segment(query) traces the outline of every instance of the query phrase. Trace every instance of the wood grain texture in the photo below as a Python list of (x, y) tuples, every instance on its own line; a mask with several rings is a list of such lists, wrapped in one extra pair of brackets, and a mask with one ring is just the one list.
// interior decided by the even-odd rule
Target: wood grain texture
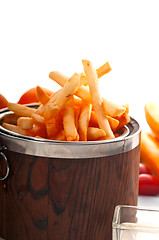
[(111, 239), (112, 229), (111, 225), (115, 206), (120, 204), (137, 205), (138, 185), (138, 171), (140, 149), (139, 146), (134, 149), (125, 153), (108, 157), (89, 159), (76, 159), (78, 160), (37, 157), (7, 151), (5, 152), (10, 164), (10, 174), (8, 180), (0, 184), (0, 221), (0, 236), (7, 240), (88, 240), (107, 240)]

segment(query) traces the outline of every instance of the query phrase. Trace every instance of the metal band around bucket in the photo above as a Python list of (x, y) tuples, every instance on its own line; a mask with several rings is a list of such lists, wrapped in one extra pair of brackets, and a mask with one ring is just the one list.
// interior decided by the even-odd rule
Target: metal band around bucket
[(3, 147), (0, 146), (0, 154), (2, 158), (3, 159), (4, 159), (6, 166), (6, 172), (4, 176), (2, 178), (0, 175), (0, 180), (4, 180), (8, 177), (9, 173), (9, 165), (8, 160), (4, 153), (2, 152), (3, 148)]
[[(121, 136), (111, 140), (94, 141), (82, 142), (69, 142), (49, 140), (30, 137), (24, 136), (17, 134), (5, 129), (0, 125), (0, 141), (2, 145), (6, 146), (8, 150), (19, 153), (43, 157), (76, 159), (101, 157), (119, 154), (124, 152), (128, 152), (138, 146), (140, 142), (140, 127), (138, 123), (135, 119), (131, 118), (131, 120), (128, 125), (124, 127), (123, 133)], [(0, 114), (0, 124), (3, 118), (7, 112), (6, 110)]]

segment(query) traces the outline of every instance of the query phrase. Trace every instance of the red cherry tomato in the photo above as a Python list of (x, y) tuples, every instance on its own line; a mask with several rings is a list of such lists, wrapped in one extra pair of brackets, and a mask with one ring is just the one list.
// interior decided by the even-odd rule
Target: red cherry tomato
[(143, 163), (140, 163), (139, 166), (139, 174), (152, 174), (151, 170)]
[(156, 177), (149, 174), (140, 174), (139, 177), (139, 195), (141, 195), (154, 196), (159, 194), (159, 178)]
[(8, 106), (8, 102), (6, 98), (1, 94), (0, 95), (0, 109), (5, 108)]

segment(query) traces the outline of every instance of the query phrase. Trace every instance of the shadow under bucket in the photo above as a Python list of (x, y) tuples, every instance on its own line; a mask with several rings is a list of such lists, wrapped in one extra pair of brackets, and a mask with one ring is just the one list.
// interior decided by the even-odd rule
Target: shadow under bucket
[[(138, 181), (140, 154), (140, 128), (138, 123), (132, 117), (130, 123), (124, 128), (122, 136), (113, 140), (100, 141), (94, 142), (61, 142), (27, 137), (12, 133), (0, 127), (0, 142), (1, 148), (0, 167), (0, 171), (3, 181), (0, 181), (0, 237), (9, 240), (81, 240), (107, 240), (111, 239), (112, 232), (111, 228), (114, 210), (117, 205), (137, 205), (138, 189)], [(6, 110), (1, 112), (0, 118), (1, 124), (6, 114), (11, 114)], [(4, 177), (8, 168), (9, 168), (7, 179)]]

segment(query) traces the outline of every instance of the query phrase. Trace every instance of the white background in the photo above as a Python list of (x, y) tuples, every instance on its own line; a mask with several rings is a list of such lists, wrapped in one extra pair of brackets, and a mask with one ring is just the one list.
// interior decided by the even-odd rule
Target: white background
[(130, 115), (134, 117), (138, 120), (142, 127), (146, 126), (144, 114), (144, 106), (147, 101), (151, 100), (159, 102), (158, 92), (159, 68), (159, 15), (158, 0), (112, 0), (108, 1), (104, 0), (82, 0), (78, 1), (74, 0), (65, 0), (39, 1), (29, 0), (25, 1), (21, 0), (7, 1), (0, 0), (0, 92), (10, 101), (17, 102), (23, 92), (34, 86), (38, 85), (49, 88), (54, 91), (59, 87), (48, 78), (49, 71), (58, 70), (70, 76), (75, 72), (80, 72), (83, 70), (81, 60), (83, 58), (91, 60), (96, 68), (108, 60), (113, 70), (104, 77), (100, 79), (100, 86), (101, 94), (107, 98), (122, 104), (129, 103), (130, 109)]
[(6, 1), (0, 0), (0, 93), (4, 94), (9, 101), (17, 101), (23, 92), (34, 86), (39, 85), (54, 90), (59, 87), (48, 78), (49, 71), (58, 70), (70, 76), (75, 72), (82, 71), (81, 59), (85, 58), (91, 60), (97, 68), (106, 61), (110, 62), (113, 71), (100, 80), (101, 93), (109, 99), (124, 103), (128, 102), (130, 106), (130, 112), (139, 122), (144, 120), (144, 104), (149, 100), (153, 100), (158, 101), (159, 59), (159, 25), (158, 0), (115, 0), (100, 0), (96, 1), (92, 0), (82, 0), (78, 1), (72, 0), (58, 0), (46, 1), (22, 0)]

